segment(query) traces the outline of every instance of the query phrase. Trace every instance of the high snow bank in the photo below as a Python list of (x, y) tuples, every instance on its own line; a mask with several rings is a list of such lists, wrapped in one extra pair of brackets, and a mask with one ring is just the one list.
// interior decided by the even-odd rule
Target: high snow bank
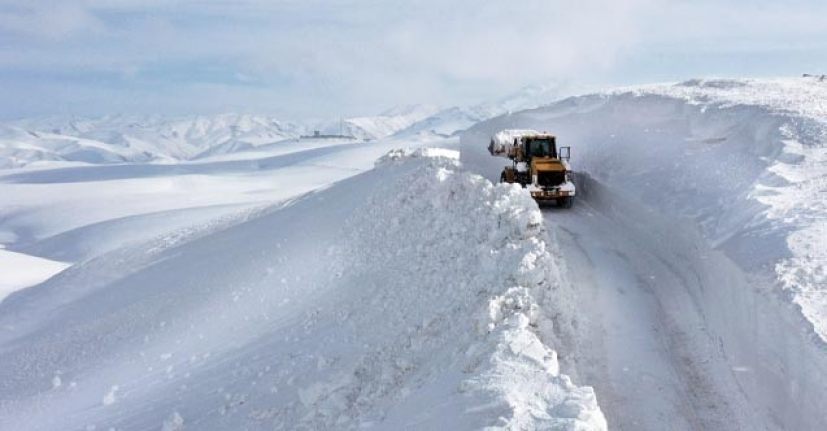
[(788, 231), (785, 240), (789, 255), (775, 263), (775, 271), (783, 286), (813, 325), (816, 333), (827, 342), (827, 83), (812, 79), (766, 81), (702, 80), (690, 81), (670, 87), (655, 87), (642, 89), (641, 93), (661, 94), (685, 100), (692, 104), (732, 109), (740, 105), (761, 107), (765, 115), (779, 125), (772, 131), (778, 155), (768, 160), (767, 174), (772, 180), (759, 181), (750, 192), (750, 197), (768, 207), (762, 214), (775, 229)]
[[(559, 372), (556, 353), (541, 342), (538, 331), (553, 335), (552, 311), (562, 309), (570, 293), (555, 282), (558, 269), (546, 249), (540, 213), (533, 201), (517, 187), (491, 185), (488, 181), (460, 170), (444, 151), (421, 150), (410, 155), (424, 167), (385, 185), (373, 196), (366, 209), (348, 225), (354, 236), (345, 254), (356, 259), (347, 266), (352, 277), (378, 282), (374, 304), (381, 304), (383, 323), (391, 328), (407, 328), (401, 343), (390, 346), (377, 357), (407, 357), (410, 362), (401, 370), (393, 365), (381, 373), (380, 380), (404, 380), (406, 373), (427, 383), (422, 388), (404, 388), (412, 394), (391, 409), (388, 420), (392, 428), (411, 427), (434, 429), (449, 423), (467, 428), (491, 427), (513, 429), (600, 429), (606, 426), (590, 388), (579, 388)], [(453, 366), (442, 366), (420, 375), (428, 357), (435, 353), (429, 346), (450, 346), (436, 353)], [(398, 151), (379, 161), (379, 170), (395, 170), (397, 164), (412, 162)], [(411, 412), (427, 408), (416, 421), (411, 421)], [(387, 228), (375, 229), (375, 220), (386, 220)], [(552, 299), (543, 307), (537, 302), (548, 296)], [(451, 395), (456, 389), (466, 397), (462, 398)], [(436, 395), (444, 400), (435, 403), (430, 399)]]
[[(477, 125), (462, 136), (462, 158), (465, 164), (493, 179), (498, 175), (503, 164), (487, 154), (486, 146), (495, 131), (511, 128), (532, 128), (554, 132), (562, 145), (572, 145), (572, 167), (593, 177), (617, 197), (601, 210), (630, 232), (651, 230), (640, 234), (639, 243), (653, 245), (651, 252), (681, 277), (709, 333), (701, 336), (715, 340), (734, 371), (736, 379), (757, 413), (772, 427), (795, 429), (822, 429), (827, 422), (823, 414), (827, 369), (824, 340), (827, 329), (827, 284), (825, 280), (825, 225), (827, 182), (827, 117), (825, 108), (827, 85), (807, 78), (779, 80), (696, 80), (674, 85), (650, 86), (566, 99), (547, 107), (506, 116)], [(702, 240), (676, 241), (677, 233)], [(641, 214), (636, 219), (622, 214)]]
[(7, 429), (139, 429), (182, 427), (197, 429), (351, 429), (371, 426), (378, 429), (501, 428), (606, 429), (606, 425), (591, 388), (575, 386), (559, 369), (553, 345), (557, 333), (569, 327), (571, 292), (557, 282), (557, 263), (548, 253), (539, 210), (520, 188), (492, 184), (459, 168), (453, 152), (425, 150), (412, 153), (396, 152), (382, 159), (376, 168), (230, 227), (131, 245), (74, 266), (41, 285), (14, 294), (0, 304), (0, 428)]

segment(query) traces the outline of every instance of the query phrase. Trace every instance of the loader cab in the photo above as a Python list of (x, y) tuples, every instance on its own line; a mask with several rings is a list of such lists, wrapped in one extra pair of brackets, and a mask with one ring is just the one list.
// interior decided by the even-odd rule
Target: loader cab
[(543, 136), (539, 137), (532, 137), (523, 139), (525, 148), (524, 153), (529, 160), (534, 157), (545, 158), (557, 158), (556, 138), (552, 136)]
[(540, 203), (556, 202), (559, 206), (567, 208), (571, 206), (576, 193), (575, 186), (570, 177), (571, 170), (569, 166), (570, 152), (570, 147), (566, 146), (558, 147), (556, 143), (556, 137), (546, 132), (541, 132), (530, 130), (504, 130), (496, 133), (492, 138), (488, 148), (491, 155), (509, 158), (512, 166), (505, 166), (500, 176), (500, 182), (520, 185), (528, 189), (533, 199)]

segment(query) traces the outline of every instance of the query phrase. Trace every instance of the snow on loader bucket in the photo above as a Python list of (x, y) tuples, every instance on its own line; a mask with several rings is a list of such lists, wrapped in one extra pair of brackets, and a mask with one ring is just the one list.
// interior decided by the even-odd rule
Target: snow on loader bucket
[(505, 157), (512, 161), (512, 165), (504, 168), (500, 178), (500, 182), (517, 183), (528, 189), (534, 199), (541, 204), (554, 202), (561, 207), (568, 208), (572, 206), (576, 191), (575, 185), (571, 180), (572, 173), (568, 162), (570, 158), (570, 147), (557, 147), (556, 137), (550, 134), (533, 130), (503, 130), (493, 136), (488, 147), (489, 153), (493, 156)]

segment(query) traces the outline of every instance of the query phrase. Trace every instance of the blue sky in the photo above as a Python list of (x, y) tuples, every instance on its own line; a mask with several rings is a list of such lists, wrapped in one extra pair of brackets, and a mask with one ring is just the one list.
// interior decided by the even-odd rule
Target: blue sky
[(603, 86), (677, 80), (706, 76), (797, 76), (803, 73), (827, 73), (827, 2), (810, 0), (773, 1), (601, 0), (522, 0), (508, 1), (252, 0), (0, 0), (0, 118), (51, 115), (96, 115), (110, 113), (170, 113), (259, 112), (293, 119), (372, 114), (398, 104), (424, 103), (446, 105), (473, 103), (502, 96), (526, 85), (562, 82), (578, 86)]

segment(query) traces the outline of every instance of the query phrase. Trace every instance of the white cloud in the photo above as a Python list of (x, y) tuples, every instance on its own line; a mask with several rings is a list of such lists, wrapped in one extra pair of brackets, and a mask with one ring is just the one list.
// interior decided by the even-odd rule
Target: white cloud
[(29, 5), (13, 7), (4, 3), (0, 3), (0, 32), (15, 33), (39, 39), (44, 39), (57, 42), (81, 33), (87, 34), (100, 32), (103, 24), (98, 20), (85, 8), (80, 5), (69, 2), (45, 2)]
[[(632, 0), (536, 0), (498, 1), (260, 0), (43, 0), (21, 7), (18, 1), (0, 0), (0, 85), (30, 89), (46, 111), (58, 96), (44, 89), (62, 87), (61, 96), (86, 100), (85, 109), (102, 111), (117, 108), (185, 109), (188, 99), (193, 110), (220, 110), (233, 105), (310, 115), (367, 113), (391, 104), (427, 101), (438, 103), (467, 102), (500, 95), (526, 84), (559, 80), (603, 80), (632, 52), (645, 59), (647, 46), (680, 53), (706, 46), (723, 50), (776, 44), (781, 47), (826, 35), (818, 12), (827, 12), (824, 7), (802, 0), (783, 3), (739, 1), (735, 2)], [(639, 67), (669, 69), (655, 60)], [(3, 106), (6, 116), (15, 108)], [(67, 107), (75, 101), (61, 100)]]

